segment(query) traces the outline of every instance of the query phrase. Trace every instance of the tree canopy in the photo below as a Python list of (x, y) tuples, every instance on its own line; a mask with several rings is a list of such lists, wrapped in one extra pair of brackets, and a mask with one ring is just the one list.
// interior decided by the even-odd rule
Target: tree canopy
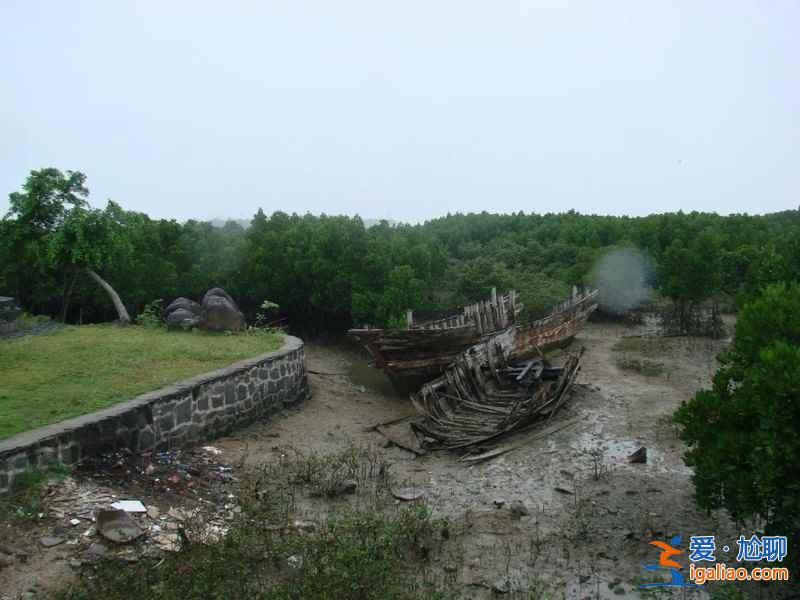
[(19, 190), (9, 195), (11, 210), (0, 223), (0, 293), (13, 294), (28, 311), (58, 315), (68, 321), (103, 321), (115, 315), (103, 293), (89, 278), (73, 276), (81, 268), (93, 269), (113, 285), (133, 315), (150, 302), (184, 296), (199, 298), (209, 287), (224, 286), (251, 317), (266, 298), (277, 303), (294, 328), (340, 331), (354, 324), (388, 325), (403, 322), (408, 307), (420, 316), (435, 316), (468, 302), (486, 298), (492, 286), (519, 290), (531, 318), (541, 316), (576, 284), (591, 283), (593, 266), (609, 252), (631, 247), (644, 255), (654, 271), (646, 278), (677, 305), (697, 303), (723, 293), (741, 305), (774, 282), (795, 279), (800, 267), (800, 212), (790, 211), (760, 216), (689, 213), (661, 214), (638, 218), (575, 214), (574, 210), (558, 214), (454, 214), (417, 225), (394, 225), (384, 222), (367, 228), (359, 217), (256, 212), (248, 228), (232, 221), (218, 227), (208, 222), (153, 219), (110, 202), (102, 209), (89, 207), (86, 177), (78, 172), (44, 169), (32, 172)]

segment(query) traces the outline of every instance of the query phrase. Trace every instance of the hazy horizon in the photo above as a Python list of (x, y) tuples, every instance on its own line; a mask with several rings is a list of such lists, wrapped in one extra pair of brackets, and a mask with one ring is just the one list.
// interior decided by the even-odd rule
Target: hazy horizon
[(455, 212), (567, 212), (638, 216), (673, 211), (759, 214), (797, 208), (800, 177), (795, 158), (800, 140), (800, 85), (796, 76), (800, 51), (800, 4), (790, 2), (564, 3), (406, 3), (401, 6), (358, 2), (258, 4), (243, 2), (12, 2), (4, 8), (0, 49), (9, 62), (0, 79), (4, 117), (0, 122), (0, 217), (7, 212), (7, 193), (18, 190), (31, 169), (50, 167), (85, 172), (95, 207), (111, 198), (125, 208), (175, 220), (250, 219), (256, 210), (358, 215), (365, 219), (420, 222)]

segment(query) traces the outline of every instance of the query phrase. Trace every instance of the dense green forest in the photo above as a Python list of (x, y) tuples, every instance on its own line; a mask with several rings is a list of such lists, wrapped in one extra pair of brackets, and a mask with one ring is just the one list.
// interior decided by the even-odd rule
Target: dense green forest
[(772, 282), (796, 279), (800, 263), (800, 212), (793, 210), (761, 216), (672, 213), (637, 218), (578, 214), (573, 211), (556, 214), (454, 214), (417, 225), (391, 225), (386, 222), (367, 228), (359, 217), (257, 212), (247, 229), (232, 221), (219, 228), (207, 222), (153, 219), (109, 201), (104, 208), (91, 208), (84, 174), (44, 168), (31, 173), (19, 191), (9, 194), (10, 211), (0, 223), (0, 294), (15, 296), (28, 312), (51, 315), (69, 322), (111, 320), (117, 315), (104, 292), (84, 273), (87, 267), (101, 274), (119, 293), (134, 319), (153, 300), (169, 301), (178, 296), (198, 298), (211, 286), (226, 288), (250, 317), (266, 298), (276, 303), (293, 328), (309, 331), (337, 331), (355, 324), (389, 325), (400, 322), (407, 306), (424, 315), (433, 315), (486, 296), (491, 287), (519, 289), (530, 316), (538, 316), (567, 294), (573, 284), (592, 284), (597, 262), (614, 249), (629, 247), (641, 253), (650, 267), (645, 278), (665, 297), (682, 306), (721, 297), (740, 304)]

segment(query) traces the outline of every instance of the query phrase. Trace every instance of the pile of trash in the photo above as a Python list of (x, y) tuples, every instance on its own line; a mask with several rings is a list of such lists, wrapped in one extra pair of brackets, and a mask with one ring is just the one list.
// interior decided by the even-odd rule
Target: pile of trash
[(221, 450), (213, 446), (148, 453), (135, 454), (126, 449), (85, 459), (79, 466), (75, 474), (82, 478), (88, 478), (102, 484), (124, 489), (131, 489), (140, 493), (203, 500), (210, 500), (224, 494), (229, 484), (236, 482), (232, 466), (223, 461)]
[(222, 452), (213, 445), (186, 451), (178, 450), (137, 456), (126, 452), (117, 452), (96, 457), (81, 464), (75, 474), (49, 486), (44, 497), (45, 514), (58, 522), (49, 534), (41, 536), (39, 543), (46, 548), (62, 545), (75, 546), (77, 566), (111, 556), (134, 562), (142, 558), (155, 558), (166, 552), (178, 551), (184, 543), (205, 543), (219, 540), (227, 533), (230, 521), (241, 511), (232, 487), (236, 480), (231, 466), (222, 462)]

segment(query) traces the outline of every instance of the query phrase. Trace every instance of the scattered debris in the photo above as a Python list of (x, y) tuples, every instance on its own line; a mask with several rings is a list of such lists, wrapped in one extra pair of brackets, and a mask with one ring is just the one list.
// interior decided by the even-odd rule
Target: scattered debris
[[(106, 556), (133, 563), (144, 557), (157, 558), (165, 552), (178, 551), (185, 542), (208, 543), (222, 539), (228, 531), (227, 521), (241, 510), (231, 489), (237, 480), (231, 466), (222, 462), (222, 451), (212, 446), (202, 448), (182, 449), (138, 455), (122, 450), (88, 458), (76, 467), (75, 475), (48, 484), (43, 497), (46, 514), (61, 523), (52, 533), (41, 538), (40, 544), (46, 548), (62, 544), (73, 547), (77, 554), (68, 559), (77, 568)], [(166, 512), (143, 501), (149, 497), (169, 502), (174, 505)]]
[(415, 415), (407, 415), (402, 417), (401, 417), (382, 422), (371, 426), (366, 427), (362, 430), (365, 432), (377, 431), (380, 428), (400, 423), (407, 420), (411, 419)]
[(301, 520), (295, 520), (293, 523), (293, 527), (298, 530), (303, 531), (311, 531), (315, 530), (317, 526), (315, 522), (311, 521)]
[(229, 465), (222, 461), (222, 452), (208, 451), (204, 448), (216, 448), (211, 446), (181, 449), (150, 453), (136, 454), (123, 450), (89, 458), (81, 462), (76, 473), (81, 480), (91, 480), (114, 488), (134, 491), (139, 497), (150, 496), (170, 496), (222, 504), (225, 486), (236, 481)]
[(146, 508), (142, 502), (138, 500), (123, 500), (111, 504), (111, 507), (115, 509), (120, 510), (127, 512), (138, 513), (147, 512)]
[(153, 537), (153, 540), (160, 549), (170, 552), (176, 552), (180, 550), (180, 538), (178, 534), (165, 533), (167, 534), (160, 534)]
[(87, 553), (90, 557), (95, 559), (104, 557), (109, 553), (108, 547), (103, 544), (98, 542), (94, 542), (88, 547)]
[(74, 477), (67, 477), (60, 482), (50, 485), (45, 494), (45, 501), (50, 515), (59, 520), (68, 521), (74, 525), (73, 520), (80, 519), (88, 521), (93, 520), (95, 508), (109, 506), (114, 500), (114, 493), (109, 489), (83, 480), (80, 484)]
[(418, 456), (425, 455), (427, 452), (420, 444), (418, 439), (407, 426), (398, 427), (380, 426), (375, 427), (376, 431), (386, 438), (386, 440), (397, 446), (413, 453)]
[(184, 521), (188, 519), (191, 515), (185, 512), (179, 508), (175, 508), (171, 507), (167, 513), (167, 516), (178, 521)]
[[(533, 435), (527, 437), (519, 443), (499, 447), (483, 452), (476, 454), (466, 454), (459, 459), (459, 461), (476, 463), (491, 459), (512, 451), (523, 447), (533, 442), (546, 437), (561, 430), (571, 426), (577, 423), (579, 419), (571, 419), (571, 420), (555, 424), (537, 432)], [(547, 452), (543, 452), (542, 455), (557, 452), (555, 449)], [(518, 433), (523, 432), (522, 428)]]
[(642, 446), (633, 453), (628, 457), (628, 462), (634, 464), (642, 464), (647, 463), (647, 447)]

